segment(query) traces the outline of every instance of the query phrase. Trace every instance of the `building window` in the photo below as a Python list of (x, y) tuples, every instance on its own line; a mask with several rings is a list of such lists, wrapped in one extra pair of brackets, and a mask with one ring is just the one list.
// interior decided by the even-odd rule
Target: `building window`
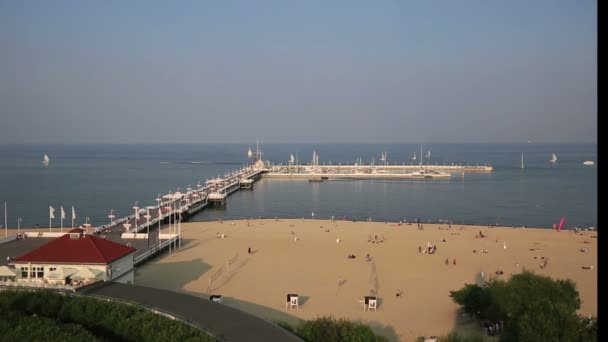
[(49, 270), (51, 272), (56, 270), (58, 268), (54, 267), (50, 267)]
[(23, 278), (27, 278), (28, 270), (28, 268), (26, 267), (21, 267), (21, 277)]
[(44, 276), (44, 271), (43, 267), (35, 267), (36, 275), (37, 273), (36, 277), (39, 278), (43, 278)]

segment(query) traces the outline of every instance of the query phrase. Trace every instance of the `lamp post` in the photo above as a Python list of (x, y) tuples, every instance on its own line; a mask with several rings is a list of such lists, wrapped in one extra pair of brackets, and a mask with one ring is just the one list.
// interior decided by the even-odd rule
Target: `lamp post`
[(113, 225), (113, 221), (115, 217), (114, 213), (114, 209), (111, 209), (110, 214), (108, 216), (110, 219), (110, 225)]
[(134, 227), (136, 233), (137, 231), (137, 223), (139, 216), (138, 209), (139, 209), (138, 205), (138, 201), (136, 201), (134, 206), (133, 207), (135, 213), (134, 214)]
[(18, 234), (20, 234), (20, 224), (22, 220), (20, 217), (19, 217), (17, 221), (18, 225)]
[(147, 211), (145, 217), (147, 221), (146, 220), (147, 233), (149, 236), (149, 220), (151, 216), (149, 210), (149, 208), (147, 208)]

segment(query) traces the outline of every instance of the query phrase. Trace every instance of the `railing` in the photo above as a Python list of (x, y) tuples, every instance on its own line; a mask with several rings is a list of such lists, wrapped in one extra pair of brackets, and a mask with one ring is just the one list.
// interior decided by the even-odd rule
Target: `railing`
[[(207, 201), (208, 194), (212, 193), (210, 184), (200, 188), (200, 189), (193, 190), (189, 193), (200, 195), (199, 199), (184, 205), (180, 203), (180, 207), (166, 214), (149, 221), (147, 221), (127, 230), (127, 233), (135, 233), (155, 224), (176, 212), (181, 214), (188, 211), (199, 203)], [(253, 170), (245, 169), (232, 176), (223, 180), (225, 183), (223, 187), (216, 190), (219, 192), (224, 192), (228, 195), (239, 189), (239, 179), (244, 178), (249, 179), (269, 170), (263, 169)], [(113, 227), (135, 218), (135, 214), (131, 214), (110, 223), (95, 227), (95, 231), (99, 232), (105, 229)], [(144, 208), (140, 208), (139, 212), (140, 214), (144, 212)], [(169, 202), (160, 202), (161, 207)], [(155, 208), (159, 208), (158, 204)]]
[(59, 284), (53, 284), (37, 282), (29, 282), (7, 281), (0, 281), (0, 286), (23, 288), (51, 289), (66, 290), (74, 291), (77, 287), (76, 286)]

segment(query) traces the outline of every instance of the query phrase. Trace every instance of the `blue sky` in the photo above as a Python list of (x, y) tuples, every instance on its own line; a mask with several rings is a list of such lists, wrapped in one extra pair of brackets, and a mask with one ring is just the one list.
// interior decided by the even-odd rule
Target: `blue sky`
[(442, 142), (595, 142), (597, 138), (597, 4), (590, 0), (569, 1), (310, 1), (153, 1), (54, 2), (0, 1), (0, 143), (249, 143), (257, 138), (266, 142), (370, 143), (389, 142), (437, 143)]

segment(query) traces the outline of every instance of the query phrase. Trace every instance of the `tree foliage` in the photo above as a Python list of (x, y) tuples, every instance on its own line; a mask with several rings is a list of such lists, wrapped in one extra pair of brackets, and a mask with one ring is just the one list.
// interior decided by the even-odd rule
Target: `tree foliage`
[(0, 331), (7, 331), (6, 326), (10, 326), (11, 338), (1, 337), (8, 341), (20, 341), (24, 340), (43, 341), (75, 340), (90, 341), (100, 340), (115, 341), (215, 341), (215, 339), (201, 330), (181, 322), (158, 315), (138, 306), (119, 303), (93, 298), (64, 295), (48, 291), (23, 291), (8, 290), (0, 292)]
[(388, 340), (384, 337), (375, 335), (369, 327), (360, 323), (355, 323), (343, 318), (337, 319), (332, 316), (326, 316), (303, 322), (295, 328), (291, 327), (287, 322), (278, 322), (277, 324), (290, 332), (294, 333), (305, 341), (314, 342), (382, 342)]
[(507, 281), (496, 280), (483, 287), (468, 284), (459, 291), (450, 291), (450, 295), (456, 303), (461, 305), (463, 310), (468, 314), (482, 321), (504, 321), (504, 329), (501, 335), (501, 340), (506, 341), (597, 341), (597, 321), (593, 319), (584, 319), (577, 314), (580, 304), (579, 294), (574, 283), (570, 280), (556, 280), (526, 271), (522, 273), (514, 275)]

